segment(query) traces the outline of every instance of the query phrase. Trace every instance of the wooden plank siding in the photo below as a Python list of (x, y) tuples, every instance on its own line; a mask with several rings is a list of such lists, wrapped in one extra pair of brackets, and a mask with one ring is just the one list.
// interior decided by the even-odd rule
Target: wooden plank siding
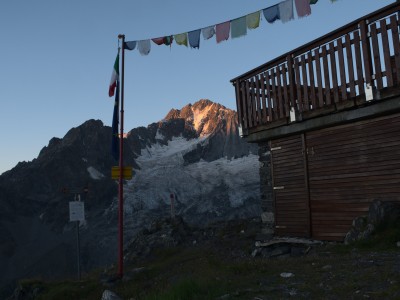
[(353, 219), (361, 215), (366, 215), (371, 202), (376, 199), (400, 201), (400, 114), (320, 130), (306, 134), (306, 140), (308, 152), (308, 171), (309, 183), (312, 237), (316, 239), (329, 240), (343, 240), (345, 235), (350, 229)]
[(303, 151), (303, 144), (301, 136), (297, 135), (289, 138), (280, 139), (271, 141), (271, 153), (273, 168), (273, 179), (275, 202), (275, 208), (276, 234), (286, 236), (293, 236), (310, 237), (310, 223), (308, 203), (308, 194), (304, 179), (305, 175)]
[(277, 236), (293, 236), (310, 237), (321, 240), (343, 241), (346, 233), (350, 230), (352, 222), (356, 217), (367, 214), (369, 206), (373, 200), (378, 199), (384, 201), (400, 201), (400, 113), (392, 115), (371, 119), (277, 139), (271, 141), (272, 174), (274, 190), (276, 231)]
[(340, 103), (339, 107), (348, 107), (357, 97), (357, 104), (362, 105), (366, 104), (365, 95), (365, 90), (368, 85), (379, 90), (399, 86), (400, 82), (400, 67), (399, 20), (400, 2), (396, 2), (376, 12), (359, 19), (343, 27), (275, 59), (236, 78), (231, 80), (236, 89), (244, 89), (245, 91), (236, 92), (236, 97), (241, 97), (237, 103), (242, 110), (241, 121), (245, 136), (271, 123), (283, 124), (282, 121), (289, 121), (289, 113), (292, 108), (301, 115), (300, 119), (304, 120), (310, 117), (325, 114), (327, 106), (336, 105)]

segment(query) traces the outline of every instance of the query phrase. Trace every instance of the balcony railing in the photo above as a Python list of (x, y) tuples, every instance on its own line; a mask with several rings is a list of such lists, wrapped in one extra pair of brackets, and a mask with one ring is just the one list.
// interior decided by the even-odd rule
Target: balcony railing
[(365, 93), (367, 89), (380, 90), (400, 85), (400, 60), (399, 19), (400, 3), (396, 2), (307, 44), (281, 56), (230, 81), (235, 87), (238, 116), (244, 135), (257, 131), (289, 123), (291, 111), (299, 120), (317, 116), (341, 109), (363, 104), (366, 100)]

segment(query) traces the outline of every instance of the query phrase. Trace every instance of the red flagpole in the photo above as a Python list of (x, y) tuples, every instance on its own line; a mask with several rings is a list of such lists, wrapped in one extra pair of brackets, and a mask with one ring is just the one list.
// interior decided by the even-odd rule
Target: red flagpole
[(124, 67), (125, 35), (121, 34), (117, 37), (122, 40), (122, 60), (121, 65), (122, 63), (121, 74), (121, 96), (120, 101), (121, 99), (120, 122), (120, 144), (119, 167), (119, 196), (118, 225), (119, 229), (118, 234), (118, 275), (121, 279), (123, 276), (123, 211), (124, 213), (123, 206), (123, 147), (123, 143), (124, 121)]

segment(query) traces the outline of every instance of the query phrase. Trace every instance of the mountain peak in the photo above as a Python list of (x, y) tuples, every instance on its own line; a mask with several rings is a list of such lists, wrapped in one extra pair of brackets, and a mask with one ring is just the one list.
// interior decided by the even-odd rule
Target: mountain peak
[(194, 128), (195, 131), (201, 136), (207, 135), (215, 131), (216, 129), (221, 127), (221, 123), (225, 121), (228, 118), (233, 120), (237, 117), (235, 111), (228, 109), (224, 106), (220, 104), (215, 103), (208, 99), (201, 99), (193, 104), (189, 104), (180, 109), (171, 109), (164, 119), (165, 121), (169, 121), (175, 119), (184, 119), (187, 124)]

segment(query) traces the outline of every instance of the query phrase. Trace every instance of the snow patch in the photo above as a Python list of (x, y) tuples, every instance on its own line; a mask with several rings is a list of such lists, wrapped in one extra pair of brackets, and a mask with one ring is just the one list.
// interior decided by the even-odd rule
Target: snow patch
[(158, 146), (153, 148), (145, 155), (138, 158), (139, 167), (133, 179), (129, 181), (125, 189), (126, 197), (126, 209), (130, 211), (137, 211), (138, 206), (147, 209), (156, 209), (169, 204), (169, 193), (175, 193), (179, 202), (184, 205), (185, 210), (195, 209), (199, 213), (206, 213), (215, 210), (215, 205), (225, 206), (222, 202), (216, 205), (214, 199), (225, 199), (228, 203), (225, 209), (242, 207), (249, 198), (257, 199), (259, 195), (259, 178), (258, 169), (259, 165), (258, 156), (251, 154), (245, 157), (231, 160), (224, 158), (209, 162), (201, 161), (188, 165), (184, 165), (184, 160), (181, 152)]
[(183, 155), (188, 152), (196, 148), (197, 144), (201, 143), (205, 141), (206, 137), (202, 137), (197, 139), (187, 140), (184, 137), (180, 136), (178, 137), (174, 137), (169, 141), (167, 145), (154, 144), (150, 147), (148, 146), (144, 149), (142, 149), (141, 154), (136, 160), (138, 164), (142, 167), (152, 167), (158, 164), (161, 165), (164, 161), (168, 164), (173, 163), (168, 161), (174, 158), (181, 157), (183, 161)]
[(213, 106), (213, 105), (208, 106), (203, 110), (199, 110), (197, 109), (193, 110), (193, 121), (194, 127), (196, 130), (197, 131), (199, 130), (200, 126), (203, 122), (203, 119), (206, 117)]
[(251, 154), (241, 158), (229, 160), (226, 158), (221, 158), (211, 162), (201, 161), (197, 163), (189, 165), (184, 168), (186, 173), (196, 180), (203, 190), (211, 192), (216, 186), (221, 185), (227, 186), (229, 200), (231, 207), (238, 207), (244, 204), (244, 201), (253, 194), (255, 198), (259, 191), (253, 185), (259, 181), (259, 175), (257, 171), (259, 166), (258, 156)]
[(91, 166), (87, 168), (87, 170), (89, 173), (92, 179), (99, 180), (100, 180), (100, 179), (105, 177), (102, 173), (95, 169), (95, 168)]
[(158, 140), (164, 140), (164, 137), (160, 132), (158, 128), (156, 134), (155, 139)]

